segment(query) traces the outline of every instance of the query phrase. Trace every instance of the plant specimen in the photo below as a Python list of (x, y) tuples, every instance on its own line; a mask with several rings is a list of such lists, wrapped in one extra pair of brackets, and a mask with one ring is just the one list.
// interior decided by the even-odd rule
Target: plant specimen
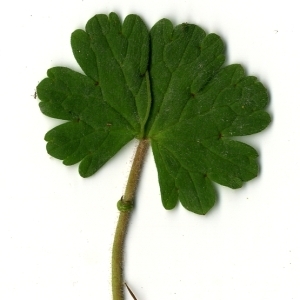
[(74, 55), (83, 72), (79, 73), (64, 67), (55, 67), (48, 70), (46, 78), (36, 87), (42, 113), (50, 117), (67, 121), (51, 130), (45, 136), (48, 153), (68, 165), (79, 163), (79, 172), (81, 176), (86, 177), (93, 175), (126, 144), (134, 138), (139, 141), (125, 192), (117, 205), (120, 212), (113, 246), (112, 271), (113, 299), (118, 300), (124, 299), (123, 291), (124, 281), (122, 272), (123, 264), (123, 245), (129, 220), (134, 204), (135, 193), (141, 168), (147, 149), (151, 146), (157, 168), (162, 204), (167, 209), (173, 209), (179, 201), (187, 210), (197, 214), (206, 214), (214, 205), (216, 198), (214, 182), (234, 189), (242, 187), (243, 183), (256, 177), (258, 173), (257, 151), (250, 146), (231, 137), (254, 134), (266, 128), (270, 122), (270, 116), (265, 110), (269, 100), (266, 88), (254, 76), (246, 76), (242, 66), (238, 64), (223, 66), (225, 59), (223, 42), (217, 34), (207, 34), (198, 26), (185, 23), (174, 27), (169, 20), (163, 19), (157, 22), (149, 32), (141, 18), (136, 15), (128, 15), (122, 24), (115, 12), (108, 15), (96, 15), (88, 21), (85, 30), (77, 30), (72, 33), (71, 42)]

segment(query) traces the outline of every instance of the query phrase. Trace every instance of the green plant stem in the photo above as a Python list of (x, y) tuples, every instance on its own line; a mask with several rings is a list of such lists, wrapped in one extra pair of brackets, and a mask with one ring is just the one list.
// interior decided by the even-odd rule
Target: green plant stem
[[(120, 213), (115, 233), (112, 252), (112, 286), (113, 300), (124, 300), (124, 281), (123, 276), (124, 250), (124, 246), (125, 238), (131, 214), (131, 210), (126, 211), (120, 211)], [(144, 139), (139, 142), (135, 155), (129, 176), (124, 195), (121, 200), (125, 204), (133, 204), (136, 191), (141, 171), (145, 156), (147, 152), (149, 145), (149, 141)]]

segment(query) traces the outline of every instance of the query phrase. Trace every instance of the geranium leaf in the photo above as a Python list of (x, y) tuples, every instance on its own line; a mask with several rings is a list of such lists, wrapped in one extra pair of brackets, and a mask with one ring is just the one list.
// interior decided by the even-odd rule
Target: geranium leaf
[(169, 20), (163, 19), (156, 23), (149, 33), (141, 18), (135, 15), (129, 15), (122, 24), (116, 14), (112, 13), (108, 16), (97, 15), (88, 21), (85, 30), (77, 30), (72, 34), (71, 43), (74, 55), (85, 75), (62, 67), (56, 67), (48, 70), (48, 77), (41, 82), (37, 88), (41, 111), (51, 117), (66, 120), (67, 122), (50, 130), (45, 137), (49, 154), (63, 161), (67, 166), (80, 162), (79, 171), (83, 177), (91, 176), (133, 138), (150, 140), (157, 168), (162, 200), (164, 207), (170, 209), (174, 208), (179, 200), (185, 208), (198, 214), (206, 214), (214, 204), (216, 197), (214, 182), (233, 188), (239, 188), (247, 181), (257, 176), (258, 170), (257, 151), (250, 146), (230, 138), (257, 133), (267, 127), (270, 122), (270, 115), (264, 110), (268, 103), (268, 94), (266, 89), (254, 76), (247, 76), (240, 65), (223, 66), (225, 58), (223, 41), (215, 34), (206, 34), (200, 27), (190, 24), (184, 24), (174, 27)]

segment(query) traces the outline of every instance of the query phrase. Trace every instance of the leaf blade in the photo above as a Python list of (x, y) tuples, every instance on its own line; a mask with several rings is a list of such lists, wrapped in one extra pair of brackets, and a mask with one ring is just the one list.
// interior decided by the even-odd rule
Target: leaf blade
[(150, 101), (143, 101), (147, 93), (147, 71), (149, 55), (149, 38), (148, 31), (141, 18), (135, 15), (128, 15), (122, 25), (116, 13), (112, 13), (108, 16), (104, 15), (96, 15), (88, 21), (85, 30), (75, 30), (71, 37), (71, 44), (74, 56), (86, 76), (63, 67), (56, 67), (48, 70), (47, 77), (37, 86), (37, 94), (41, 101), (40, 108), (43, 113), (51, 117), (65, 120), (69, 122), (56, 127), (46, 134), (47, 150), (50, 155), (62, 160), (64, 164), (71, 165), (81, 161), (79, 168), (80, 175), (84, 177), (92, 176), (107, 161), (132, 139), (141, 135), (149, 110)]
[[(152, 55), (150, 70), (151, 81), (154, 101), (148, 124), (148, 133), (152, 143), (153, 152), (158, 171), (159, 180), (163, 204), (167, 208), (175, 207), (177, 198), (185, 208), (198, 214), (205, 214), (213, 207), (216, 197), (213, 182), (235, 189), (242, 187), (243, 183), (252, 179), (258, 175), (258, 154), (253, 148), (243, 143), (228, 139), (231, 137), (251, 134), (259, 132), (268, 126), (270, 122), (270, 115), (264, 110), (269, 101), (267, 90), (254, 76), (246, 76), (241, 65), (233, 65), (221, 67), (224, 62), (224, 45), (218, 36), (214, 34), (206, 35), (200, 28), (193, 47), (187, 51), (188, 55), (185, 59), (182, 49), (187, 43), (191, 43), (189, 36), (185, 44), (177, 36), (184, 35), (185, 25), (178, 26), (174, 29), (169, 21), (162, 20), (151, 29)], [(184, 63), (181, 66), (180, 54)], [(172, 44), (175, 40), (176, 47)], [(191, 58), (192, 64), (188, 63)], [(187, 27), (194, 29), (198, 27)]]
[(115, 12), (108, 15), (96, 15), (88, 21), (85, 30), (75, 30), (71, 37), (71, 44), (74, 56), (85, 75), (63, 67), (56, 67), (48, 70), (48, 77), (41, 81), (37, 88), (41, 111), (48, 116), (67, 121), (48, 132), (45, 137), (49, 154), (63, 161), (64, 165), (71, 165), (79, 162), (79, 174), (84, 177), (91, 176), (133, 138), (150, 140), (157, 169), (163, 205), (166, 209), (173, 209), (179, 202), (188, 210), (198, 214), (206, 214), (213, 206), (216, 200), (214, 182), (235, 189), (257, 176), (259, 168), (257, 151), (250, 146), (232, 139), (232, 137), (254, 134), (266, 128), (271, 121), (271, 116), (265, 111), (270, 99), (267, 90), (255, 76), (247, 76), (242, 66), (237, 64), (223, 67), (225, 59), (224, 43), (217, 34), (206, 34), (199, 26), (185, 23), (174, 27), (170, 20), (164, 19), (157, 22), (149, 32), (141, 18), (136, 15), (128, 15), (122, 24)]

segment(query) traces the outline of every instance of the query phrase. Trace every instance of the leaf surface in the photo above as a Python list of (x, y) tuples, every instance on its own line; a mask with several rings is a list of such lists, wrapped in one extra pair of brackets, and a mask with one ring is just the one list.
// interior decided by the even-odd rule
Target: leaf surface
[(115, 12), (108, 15), (97, 15), (88, 21), (85, 30), (77, 30), (72, 34), (71, 43), (74, 55), (84, 74), (79, 73), (63, 67), (56, 67), (48, 70), (47, 77), (37, 87), (41, 110), (45, 115), (67, 121), (47, 132), (46, 137), (48, 154), (62, 160), (67, 166), (80, 162), (79, 169), (81, 176), (88, 177), (96, 172), (126, 144), (133, 139), (149, 139), (157, 168), (163, 206), (167, 209), (173, 209), (179, 201), (186, 209), (199, 214), (206, 214), (215, 203), (216, 195), (214, 182), (233, 188), (239, 188), (246, 182), (257, 176), (259, 169), (256, 150), (244, 143), (231, 139), (231, 137), (258, 133), (270, 124), (270, 116), (265, 110), (269, 100), (266, 88), (254, 76), (247, 76), (240, 65), (223, 66), (225, 59), (224, 46), (220, 37), (215, 34), (206, 34), (200, 27), (190, 24), (182, 24), (174, 27), (169, 20), (163, 19), (156, 23), (149, 32), (140, 17), (133, 15), (128, 15), (122, 24)]

